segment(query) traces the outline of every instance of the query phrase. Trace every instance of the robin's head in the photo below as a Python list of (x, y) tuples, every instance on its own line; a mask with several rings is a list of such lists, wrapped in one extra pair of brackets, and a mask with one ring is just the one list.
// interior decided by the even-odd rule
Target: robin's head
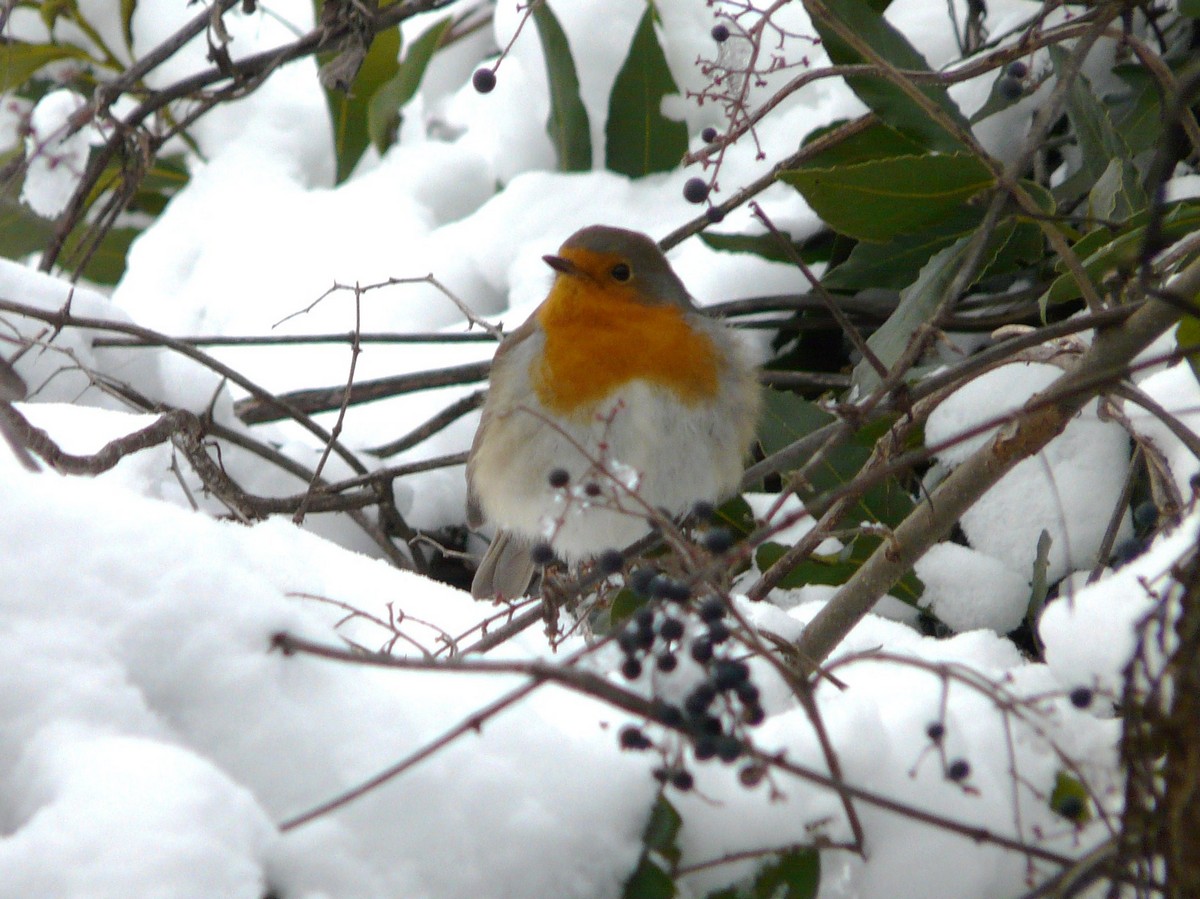
[(688, 292), (655, 242), (644, 234), (614, 227), (596, 225), (576, 232), (564, 242), (557, 255), (546, 255), (544, 260), (563, 277), (583, 279), (615, 299), (655, 306), (674, 306), (685, 309), (694, 308)]

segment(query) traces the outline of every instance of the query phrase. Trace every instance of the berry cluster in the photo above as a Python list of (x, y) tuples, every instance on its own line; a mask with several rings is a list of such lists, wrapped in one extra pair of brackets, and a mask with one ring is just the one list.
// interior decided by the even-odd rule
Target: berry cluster
[[(765, 718), (758, 687), (751, 681), (749, 664), (732, 656), (725, 602), (715, 594), (692, 604), (691, 592), (686, 583), (651, 569), (639, 569), (630, 576), (630, 586), (648, 599), (615, 638), (623, 654), (622, 675), (631, 680), (639, 677), (650, 660), (658, 670), (667, 674), (675, 670), (688, 632), (683, 619), (691, 605), (702, 627), (687, 641), (686, 652), (707, 674), (678, 705), (656, 698), (651, 718), (667, 727), (687, 733), (693, 741), (693, 754), (698, 761), (716, 758), (731, 764), (744, 754), (744, 745), (736, 732), (744, 725), (759, 725)], [(625, 749), (649, 749), (653, 744), (640, 728), (630, 726), (621, 731), (620, 744)], [(692, 782), (690, 773), (679, 769), (661, 769), (656, 776), (679, 789), (688, 789)]]

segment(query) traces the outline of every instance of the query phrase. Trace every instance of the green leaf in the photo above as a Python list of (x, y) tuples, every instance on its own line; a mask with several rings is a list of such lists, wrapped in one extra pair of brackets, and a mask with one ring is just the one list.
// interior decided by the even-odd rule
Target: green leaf
[(846, 260), (826, 274), (822, 281), (827, 288), (835, 290), (856, 290), (875, 288), (900, 290), (913, 282), (922, 268), (936, 252), (964, 235), (974, 231), (982, 221), (983, 210), (964, 206), (953, 210), (942, 220), (913, 233), (900, 235), (885, 243), (873, 243), (864, 241), (857, 243)]
[(800, 169), (781, 172), (780, 178), (798, 189), (815, 212), (833, 229), (860, 240), (883, 242), (928, 226), (962, 206), (968, 199), (993, 185), (995, 180), (982, 161), (969, 153), (896, 157), (825, 169)]
[(1182, 16), (1196, 18), (1200, 18), (1200, 0), (1180, 0), (1179, 5), (1179, 11)]
[[(1110, 272), (1132, 273), (1139, 259), (1145, 235), (1146, 213), (1142, 212), (1131, 218), (1115, 236), (1105, 228), (1091, 232), (1075, 244), (1073, 248), (1082, 261), (1082, 266), (1093, 285), (1098, 285)], [(1162, 235), (1168, 241), (1178, 240), (1200, 227), (1200, 201), (1183, 201), (1170, 208), (1163, 218)], [(1049, 306), (1071, 301), (1081, 296), (1081, 291), (1075, 277), (1068, 271), (1057, 278), (1039, 300), (1043, 312)]]
[[(779, 239), (773, 234), (746, 235), (740, 234), (724, 234), (706, 231), (697, 235), (707, 246), (719, 251), (737, 253), (750, 253), (766, 260), (794, 264), (794, 259), (781, 245)], [(807, 264), (828, 260), (828, 246), (823, 241), (807, 241), (803, 243), (792, 242), (791, 245), (797, 256)]]
[(567, 38), (547, 2), (534, 5), (533, 16), (542, 46), (547, 70), (551, 105), (547, 126), (547, 132), (555, 148), (559, 171), (589, 171), (592, 164), (592, 153), (590, 127), (587, 112), (580, 97), (578, 78)]
[(1176, 331), (1176, 340), (1177, 346), (1188, 352), (1186, 357), (1195, 377), (1200, 381), (1200, 319), (1194, 316), (1184, 315), (1181, 319)]
[(661, 111), (663, 97), (679, 93), (655, 31), (656, 13), (653, 4), (648, 4), (632, 39), (628, 54), (615, 79), (610, 96), (606, 129), (606, 168), (634, 178), (675, 168), (687, 151), (688, 137), (686, 124), (666, 118)]
[(758, 871), (753, 882), (740, 884), (708, 894), (707, 899), (816, 899), (820, 882), (820, 854), (816, 848), (797, 848), (771, 857)]
[[(917, 329), (929, 320), (944, 293), (958, 273), (966, 257), (972, 235), (965, 235), (933, 256), (913, 283), (903, 291), (896, 309), (867, 342), (885, 368), (890, 368), (903, 354)], [(879, 385), (880, 377), (868, 360), (863, 358), (853, 370), (852, 381), (860, 394), (866, 394)], [(989, 238), (980, 272), (988, 265), (995, 254), (1012, 235), (1015, 225), (1011, 220), (1000, 224)]]
[[(798, 168), (832, 168), (896, 156), (912, 156), (923, 155), (924, 149), (921, 144), (879, 121), (875, 121), (863, 130), (825, 150), (801, 164)], [(805, 137), (802, 146), (806, 146), (844, 124), (848, 120), (840, 120), (830, 125), (815, 129)]]
[(609, 620), (610, 628), (614, 629), (629, 620), (637, 610), (648, 602), (647, 598), (627, 587), (619, 591), (612, 601), (609, 611)]
[(770, 455), (835, 420), (834, 416), (820, 408), (815, 404), (793, 393), (768, 389), (763, 391), (763, 409), (759, 424), (758, 440), (762, 445), (765, 454)]
[[(349, 176), (370, 144), (370, 134), (368, 128), (369, 108), (372, 97), (381, 87), (394, 77), (399, 69), (398, 57), (401, 45), (400, 30), (398, 26), (376, 34), (348, 92), (327, 90), (326, 94), (333, 121), (335, 149), (337, 164), (337, 182), (341, 183)], [(328, 61), (329, 56), (322, 56), (322, 64)]]
[(32, 44), (15, 41), (3, 42), (3, 56), (0, 62), (0, 91), (9, 91), (22, 85), (47, 64), (58, 60), (70, 58), (79, 59), (88, 59), (86, 52), (79, 47), (48, 44)]
[(727, 528), (734, 534), (735, 539), (742, 539), (752, 533), (755, 527), (755, 520), (754, 515), (747, 501), (740, 494), (728, 500), (719, 507), (714, 514), (714, 521), (718, 524)]
[[(1081, 171), (1086, 173), (1087, 182), (1095, 185), (1088, 199), (1110, 209), (1119, 221), (1146, 207), (1146, 197), (1130, 159), (1132, 155), (1130, 148), (1115, 127), (1106, 108), (1100, 101), (1086, 78), (1080, 73), (1071, 84), (1068, 94), (1067, 113), (1078, 141), (1081, 157)], [(1068, 60), (1068, 52), (1057, 46), (1051, 46), (1049, 52), (1056, 71), (1061, 75)]]
[(673, 870), (681, 854), (676, 842), (683, 822), (677, 811), (661, 793), (652, 809), (642, 838), (643, 850), (637, 866), (625, 885), (622, 895), (623, 899), (670, 899), (677, 894), (673, 878), (668, 869)]
[[(904, 37), (864, 0), (829, 0), (824, 5), (828, 14), (819, 14), (806, 4), (812, 14), (812, 19), (832, 62), (836, 64), (858, 64), (872, 61), (861, 55), (839, 36), (832, 23), (837, 22), (872, 48), (888, 62), (899, 69), (926, 72), (930, 71), (926, 61)], [(863, 75), (846, 78), (846, 82), (855, 93), (883, 122), (917, 141), (925, 148), (949, 152), (964, 149), (960, 141), (934, 121), (922, 107), (892, 82), (878, 76)], [(919, 90), (935, 104), (960, 128), (969, 130), (968, 123), (943, 87), (931, 84), (919, 86)]]
[(124, 39), (126, 49), (132, 51), (133, 47), (132, 24), (132, 19), (136, 10), (137, 0), (120, 0), (120, 13), (123, 41)]
[(446, 17), (435, 24), (421, 35), (409, 48), (395, 75), (380, 86), (368, 100), (367, 124), (370, 141), (382, 155), (393, 143), (400, 123), (400, 110), (415, 94), (429, 64), (453, 22), (452, 17)]

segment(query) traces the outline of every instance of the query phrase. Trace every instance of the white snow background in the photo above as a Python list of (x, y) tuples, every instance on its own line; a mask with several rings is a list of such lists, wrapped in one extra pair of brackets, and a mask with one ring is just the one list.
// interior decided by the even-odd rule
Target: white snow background
[[(285, 517), (250, 527), (211, 518), (224, 510), (183, 476), (203, 509), (195, 512), (174, 471), (171, 448), (159, 445), (92, 479), (26, 472), (5, 448), (0, 463), (0, 897), (615, 897), (636, 863), (655, 785), (655, 754), (618, 751), (623, 712), (547, 685), (346, 806), (283, 832), (278, 826), (387, 769), (525, 682), (523, 677), (372, 669), (270, 650), (279, 630), (338, 646), (340, 636), (378, 647), (393, 635), (327, 601), (384, 618), (402, 612), (397, 655), (436, 652), (496, 611), (459, 591), (389, 566), (353, 525), (318, 514), (301, 530)], [(170, 334), (261, 335), (332, 286), (432, 274), (480, 312), (515, 328), (547, 291), (551, 275), (540, 259), (578, 227), (602, 221), (662, 236), (696, 214), (681, 197), (684, 169), (634, 182), (612, 173), (556, 174), (545, 128), (548, 100), (540, 44), (527, 28), (487, 96), (471, 89), (470, 74), (517, 26), (515, 3), (499, 3), (493, 26), (436, 58), (405, 114), (400, 143), (335, 189), (328, 116), (311, 59), (286, 67), (246, 100), (213, 111), (192, 129), (205, 158), (192, 160), (192, 180), (132, 248), (127, 273), (109, 297), (81, 286), (71, 297), (74, 314), (138, 323)], [(847, 780), (865, 789), (1068, 856), (1102, 840), (1121, 795), (1111, 702), (1147, 592), (1193, 540), (1195, 518), (1132, 563), (1050, 606), (1040, 626), (1048, 663), (1029, 664), (1002, 635), (1022, 618), (1041, 517), (1052, 519), (1051, 577), (1090, 568), (1130, 458), (1128, 437), (1090, 408), (1043, 454), (1013, 471), (962, 523), (971, 546), (940, 545), (917, 568), (935, 612), (962, 634), (934, 641), (901, 622), (869, 615), (837, 652), (844, 691), (822, 685), (817, 697)], [(144, 394), (240, 428), (231, 404), (245, 394), (168, 350), (94, 347), (95, 333), (69, 329), (16, 366), (35, 393), (19, 409), (69, 452), (88, 453), (147, 424), (90, 384), (89, 369), (130, 383)], [(868, 858), (825, 850), (821, 896), (886, 898), (1017, 896), (1045, 863), (859, 803)], [(716, 761), (694, 765), (696, 791), (671, 797), (683, 815), (684, 866), (740, 851), (850, 835), (836, 795), (781, 774), (752, 789)], [(598, 149), (610, 86), (644, 6), (642, 0), (556, 0), (553, 5), (571, 43)], [(727, 155), (720, 182), (726, 196), (820, 125), (863, 109), (846, 88), (824, 80), (789, 99), (760, 129), (767, 162), (745, 140)], [(700, 303), (799, 289), (801, 276), (790, 267), (711, 250), (691, 239), (669, 257)], [(218, 349), (213, 354), (273, 392), (345, 382), (350, 351), (336, 347)], [(1049, 366), (1012, 366), (976, 381), (929, 421), (930, 444), (1013, 408), (1055, 376)], [(430, 285), (401, 285), (363, 295), (363, 331), (465, 331), (460, 311)], [(394, 440), (473, 388), (447, 388), (350, 408), (342, 439), (354, 449)], [(768, 715), (755, 744), (815, 770), (826, 771), (809, 719), (767, 669), (755, 670)], [(713, 55), (712, 12), (702, 0), (659, 0), (667, 56), (682, 88), (701, 87), (695, 58)], [(256, 14), (226, 14), (235, 58), (272, 47), (313, 25), (309, 0), (270, 0)], [(400, 510), (415, 527), (463, 522), (462, 468), (411, 477), (396, 487)], [(365, 346), (356, 375), (369, 378), (487, 359), (492, 344)], [(941, 2), (895, 0), (887, 16), (937, 67), (957, 54)], [(793, 638), (831, 593), (816, 587), (742, 610), (758, 626)], [(67, 282), (0, 260), (0, 297), (56, 310), (68, 299)], [(141, 0), (132, 23), (136, 54), (146, 53), (196, 13), (184, 0)], [(228, 444), (222, 463), (250, 493), (297, 494), (306, 485)], [(1089, 785), (1098, 816), (1080, 829), (1050, 810), (1047, 799), (1065, 762)], [(354, 327), (353, 295), (343, 291), (273, 333), (347, 332)], [(1179, 416), (1200, 408), (1195, 378), (1179, 366), (1150, 375), (1140, 386)], [(777, 186), (760, 199), (775, 221), (800, 237), (820, 224), (794, 191)], [(25, 195), (39, 211), (62, 206), (73, 166), (31, 172)], [(506, 658), (560, 660), (585, 647), (576, 637), (552, 649), (536, 627), (502, 648)], [(295, 426), (264, 425), (253, 432), (309, 466), (322, 446)], [(1136, 423), (1175, 466), (1186, 497), (1195, 462), (1174, 436), (1143, 415)], [(465, 450), (478, 420), (472, 415), (393, 463)], [(980, 125), (980, 137), (1002, 156), (1019, 142), (1021, 106)], [(702, 868), (685, 881), (695, 896), (752, 872), (750, 862)], [(153, 73), (160, 86), (206, 65), (200, 40)], [(989, 3), (994, 31), (1041, 5), (1007, 0)], [(75, 104), (60, 93), (34, 119), (49, 134)], [(87, 17), (117, 28), (118, 0), (79, 0)], [(677, 102), (692, 134), (717, 121), (715, 109)], [(1025, 702), (1022, 715), (1003, 714), (978, 681)], [(38, 40), (36, 14), (15, 10), (10, 32)], [(1066, 695), (1080, 685), (1103, 691), (1090, 709), (1075, 709)], [(984, 100), (988, 83), (955, 89), (968, 114)], [(947, 682), (924, 663), (960, 665), (967, 678)], [(794, 3), (777, 21), (806, 32), (804, 12)], [(971, 768), (963, 784), (947, 779), (945, 765), (962, 758)], [(600, 652), (584, 664), (611, 673), (620, 657)], [(437, 19), (427, 16), (405, 24), (406, 44)], [(917, 664), (848, 657), (881, 649)], [(748, 217), (735, 213), (720, 230), (750, 232)], [(6, 327), (37, 334), (29, 320), (3, 315)], [(939, 719), (947, 730), (940, 749), (925, 733)], [(77, 162), (86, 135), (60, 149)], [(952, 467), (971, 445), (940, 458)]]

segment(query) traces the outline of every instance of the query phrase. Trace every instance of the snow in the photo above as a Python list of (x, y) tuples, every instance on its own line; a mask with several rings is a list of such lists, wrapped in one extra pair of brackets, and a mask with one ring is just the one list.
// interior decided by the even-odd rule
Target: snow
[[(280, 630), (333, 647), (355, 644), (415, 659), (470, 644), (496, 608), (380, 560), (374, 542), (337, 515), (236, 524), (168, 442), (142, 450), (95, 477), (26, 472), (0, 447), (0, 899), (23, 897), (617, 896), (638, 858), (660, 756), (617, 751), (627, 713), (557, 686), (543, 685), (352, 802), (298, 827), (280, 826), (420, 751), (528, 681), (519, 675), (383, 670), (272, 650)], [(545, 294), (551, 276), (540, 259), (577, 228), (600, 221), (664, 236), (697, 213), (679, 192), (699, 166), (632, 180), (605, 171), (558, 174), (544, 124), (549, 102), (540, 45), (530, 24), (500, 67), (495, 91), (479, 96), (468, 81), (516, 29), (516, 6), (500, 3), (492, 25), (437, 55), (406, 114), (400, 142), (381, 157), (370, 150), (348, 182), (335, 186), (328, 116), (311, 58), (290, 64), (243, 100), (220, 107), (194, 125), (189, 182), (136, 242), (112, 295), (0, 259), (0, 299), (180, 335), (308, 334), (351, 331), (467, 331), (458, 307), (428, 282), (335, 291), (299, 315), (332, 287), (434, 276), (478, 314), (515, 328)], [(884, 796), (1072, 856), (1106, 836), (1100, 823), (1076, 829), (1045, 801), (1068, 757), (1109, 812), (1120, 806), (1115, 720), (1104, 703), (1079, 711), (1065, 697), (1079, 684), (1115, 693), (1152, 589), (1195, 539), (1194, 516), (1132, 563), (1049, 604), (1038, 625), (1047, 663), (1028, 662), (1003, 635), (1024, 618), (1039, 531), (1051, 531), (1050, 580), (1091, 567), (1128, 468), (1129, 437), (1089, 406), (1043, 454), (1012, 471), (961, 523), (969, 546), (940, 543), (918, 565), (926, 605), (958, 635), (942, 640), (919, 635), (914, 608), (889, 597), (840, 646), (816, 701), (848, 781)], [(31, 393), (16, 409), (68, 453), (87, 454), (158, 419), (133, 412), (103, 384), (125, 382), (153, 401), (194, 411), (312, 467), (323, 445), (293, 424), (242, 425), (232, 410), (247, 391), (165, 348), (96, 346), (101, 330), (65, 329), (3, 313), (6, 338), (36, 343), (15, 362)], [(1013, 896), (1025, 889), (1027, 858), (858, 802), (869, 858), (823, 850), (823, 897)], [(782, 771), (747, 789), (734, 766), (688, 762), (697, 790), (667, 794), (683, 814), (683, 864), (698, 864), (737, 851), (851, 835), (838, 796)], [(645, 4), (556, 0), (553, 5), (572, 45), (599, 166), (608, 92)], [(464, 451), (478, 421), (469, 415), (410, 452), (382, 461), (360, 452), (404, 433), (481, 385), (468, 383), (352, 407), (341, 438), (371, 468)], [(787, 99), (759, 131), (766, 160), (745, 140), (725, 154), (717, 200), (759, 176), (813, 128), (864, 108), (842, 84), (824, 80)], [(72, 191), (92, 139), (86, 129), (59, 140), (81, 98), (64, 89), (48, 93), (32, 112), (34, 158), (22, 197), (39, 215), (56, 216)], [(699, 304), (805, 289), (793, 268), (687, 241), (668, 255)], [(934, 446), (1014, 409), (1060, 373), (1050, 365), (1018, 365), (983, 375), (935, 410), (925, 437)], [(346, 383), (349, 347), (213, 348), (207, 352), (272, 392)], [(751, 733), (756, 747), (817, 773), (829, 770), (812, 725), (778, 672), (756, 659), (753, 672), (768, 719)], [(313, 25), (309, 0), (278, 0), (224, 16), (234, 59), (277, 46)], [(683, 90), (704, 87), (694, 61), (716, 56), (704, 3), (660, 1), (666, 57)], [(364, 345), (355, 376), (368, 379), (488, 359), (491, 343)], [(465, 487), (460, 467), (398, 481), (397, 508), (414, 527), (462, 525)], [(837, 588), (816, 585), (736, 607), (760, 631), (793, 641)], [(489, 655), (521, 662), (570, 659), (619, 683), (616, 651), (590, 653), (578, 633), (553, 644), (539, 625)], [(924, 0), (896, 0), (887, 15), (937, 67), (955, 57), (951, 33)], [(223, 442), (220, 464), (250, 494), (294, 495), (306, 481)], [(142, 56), (199, 12), (195, 4), (137, 3), (131, 56)], [(1200, 398), (1192, 371), (1181, 364), (1146, 376), (1139, 386), (1193, 428)], [(1126, 408), (1137, 433), (1165, 456), (1186, 500), (1200, 464), (1153, 416)], [(776, 224), (802, 238), (820, 225), (793, 190), (776, 186), (759, 199)], [(984, 123), (980, 140), (1006, 158), (1019, 139), (1030, 99)], [(208, 65), (202, 36), (147, 78), (159, 88)], [(679, 698), (695, 681), (698, 666), (686, 661), (674, 674), (647, 673), (635, 687)], [(701, 869), (686, 879), (696, 896), (753, 872), (749, 861)], [(81, 2), (109, 46), (123, 48), (115, 0)], [(668, 100), (665, 113), (686, 119), (690, 134), (723, 122), (715, 106)], [(995, 20), (1016, 21), (1041, 4), (1013, 0), (988, 4)], [(939, 465), (954, 467), (987, 436), (943, 447)], [(40, 19), (15, 9), (9, 28), (36, 40)], [(779, 11), (779, 24), (805, 34), (805, 12), (796, 3)], [(987, 95), (985, 78), (955, 89), (967, 108)], [(756, 231), (742, 210), (720, 225), (729, 234)], [(963, 784), (947, 779), (947, 764), (962, 758), (971, 768)], [(794, 73), (780, 72), (753, 91), (763, 99)], [(439, 16), (405, 24), (406, 46)], [(803, 518), (777, 539), (794, 542), (812, 525)], [(765, 517), (775, 498), (749, 496), (753, 510)], [(326, 477), (349, 476), (349, 467), (332, 457)], [(649, 727), (673, 758), (682, 746)]]

